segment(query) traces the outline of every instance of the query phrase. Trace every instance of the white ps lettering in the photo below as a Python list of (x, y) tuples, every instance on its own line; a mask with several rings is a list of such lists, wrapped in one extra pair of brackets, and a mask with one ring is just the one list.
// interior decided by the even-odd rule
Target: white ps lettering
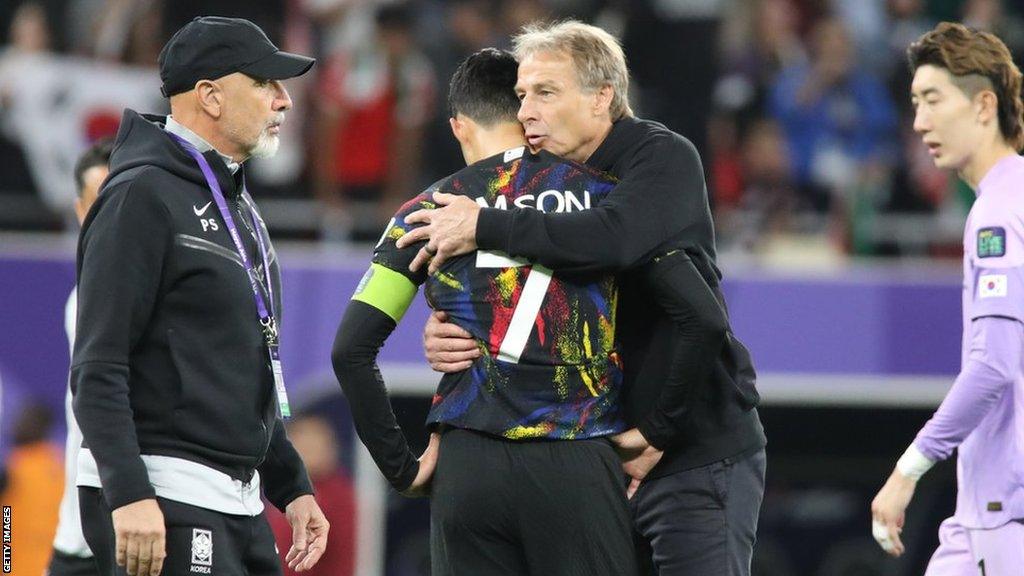
[(201, 224), (204, 232), (211, 230), (214, 231), (218, 231), (219, 227), (218, 222), (213, 218), (208, 219), (200, 219)]

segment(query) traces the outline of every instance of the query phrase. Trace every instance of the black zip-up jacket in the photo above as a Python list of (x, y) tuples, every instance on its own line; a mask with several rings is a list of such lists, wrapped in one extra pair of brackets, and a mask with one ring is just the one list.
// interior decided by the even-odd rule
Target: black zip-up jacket
[(481, 209), (475, 234), (479, 250), (501, 250), (564, 272), (617, 271), (620, 287), (617, 339), (623, 352), (628, 414), (649, 442), (666, 453), (651, 477), (699, 466), (759, 449), (767, 444), (756, 408), (759, 401), (750, 355), (730, 330), (715, 257), (714, 231), (700, 157), (690, 141), (655, 122), (626, 117), (614, 123), (610, 133), (586, 163), (619, 179), (615, 189), (594, 209), (569, 213), (542, 213), (538, 211)]
[[(84, 223), (78, 244), (78, 326), (71, 371), (75, 415), (84, 435), (84, 444), (96, 458), (104, 494), (112, 509), (155, 495), (140, 454), (172, 456), (203, 464), (247, 483), (259, 469), (267, 498), (282, 511), (297, 496), (314, 493), (303, 464), (287, 438), (277, 408), (274, 381), (250, 282), (197, 162), (163, 130), (164, 117), (143, 116), (126, 109), (111, 158), (111, 172)], [(250, 258), (258, 267), (261, 261), (252, 223), (256, 208), (243, 188), (242, 170), (233, 176), (215, 150), (204, 154), (216, 175)], [(276, 258), (270, 255), (275, 309), (280, 312), (280, 277)], [(257, 217), (258, 231), (269, 242), (263, 220)]]

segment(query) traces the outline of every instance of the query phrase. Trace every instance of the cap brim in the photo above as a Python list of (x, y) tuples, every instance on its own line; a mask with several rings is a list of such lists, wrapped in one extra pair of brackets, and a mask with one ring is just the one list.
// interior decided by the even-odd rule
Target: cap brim
[(277, 51), (240, 69), (241, 72), (256, 78), (270, 80), (281, 80), (299, 76), (309, 71), (315, 62), (314, 58), (299, 55), (281, 51)]

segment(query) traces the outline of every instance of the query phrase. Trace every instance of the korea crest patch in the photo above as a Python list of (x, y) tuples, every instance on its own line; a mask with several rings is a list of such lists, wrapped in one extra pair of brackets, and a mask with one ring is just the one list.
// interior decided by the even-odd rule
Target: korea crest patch
[(191, 562), (193, 565), (206, 566), (212, 566), (212, 560), (213, 546), (212, 533), (210, 530), (194, 528), (192, 532), (192, 539)]
[(998, 257), (1003, 257), (1006, 253), (1006, 233), (1004, 227), (987, 227), (979, 229), (977, 237), (977, 254), (979, 258)]

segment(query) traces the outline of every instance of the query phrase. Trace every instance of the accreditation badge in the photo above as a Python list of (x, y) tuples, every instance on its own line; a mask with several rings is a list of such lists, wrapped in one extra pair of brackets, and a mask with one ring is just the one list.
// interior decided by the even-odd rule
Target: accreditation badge
[(269, 349), (275, 386), (276, 395), (279, 409), (282, 418), (287, 419), (291, 417), (291, 412), (284, 380), (282, 365), (279, 355), (279, 351), (277, 346), (268, 346)]

